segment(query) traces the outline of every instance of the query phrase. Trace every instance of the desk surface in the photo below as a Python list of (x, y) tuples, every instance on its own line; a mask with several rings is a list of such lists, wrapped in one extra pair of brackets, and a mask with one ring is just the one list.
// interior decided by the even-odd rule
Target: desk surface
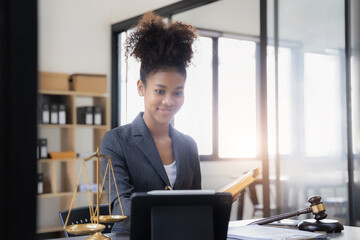
[[(360, 239), (360, 227), (356, 227), (344, 226), (344, 230), (340, 233), (327, 233), (327, 237), (331, 239), (342, 240), (349, 240)], [(107, 234), (104, 235), (109, 236), (112, 240), (128, 240), (130, 239), (129, 234), (121, 233), (111, 233)], [(71, 240), (84, 240), (89, 236), (79, 236), (77, 237), (72, 237)], [(248, 221), (232, 221), (234, 222), (230, 222), (230, 224), (234, 225), (244, 225), (240, 223), (246, 222)], [(70, 239), (68, 238), (57, 238), (57, 240), (64, 239)]]

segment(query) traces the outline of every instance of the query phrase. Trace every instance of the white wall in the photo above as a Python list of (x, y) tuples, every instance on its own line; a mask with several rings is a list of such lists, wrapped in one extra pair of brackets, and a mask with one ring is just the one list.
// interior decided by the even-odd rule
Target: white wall
[(102, 73), (110, 76), (111, 57), (110, 53), (111, 49), (111, 24), (136, 16), (150, 10), (158, 8), (176, 2), (176, 0), (134, 0), (130, 1), (126, 0), (38, 0), (39, 11), (39, 71), (46, 71), (73, 73), (75, 72), (98, 73)]

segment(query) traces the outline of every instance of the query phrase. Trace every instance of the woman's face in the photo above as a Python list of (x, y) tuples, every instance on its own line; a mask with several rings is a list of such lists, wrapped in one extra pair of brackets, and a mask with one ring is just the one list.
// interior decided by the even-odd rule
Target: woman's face
[(144, 115), (144, 119), (150, 121), (154, 121), (153, 124), (168, 124), (174, 116), (180, 109), (184, 102), (184, 92), (185, 80), (184, 76), (175, 70), (161, 70), (157, 72), (148, 76), (146, 82), (146, 88), (140, 80), (138, 80), (138, 92), (140, 96), (144, 96), (145, 110)]

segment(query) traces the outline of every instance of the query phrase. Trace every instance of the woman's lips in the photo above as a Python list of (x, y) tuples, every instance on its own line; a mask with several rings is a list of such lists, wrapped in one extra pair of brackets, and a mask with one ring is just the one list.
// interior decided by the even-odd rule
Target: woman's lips
[(158, 110), (162, 112), (164, 114), (170, 114), (174, 112), (174, 109), (164, 109), (158, 108)]

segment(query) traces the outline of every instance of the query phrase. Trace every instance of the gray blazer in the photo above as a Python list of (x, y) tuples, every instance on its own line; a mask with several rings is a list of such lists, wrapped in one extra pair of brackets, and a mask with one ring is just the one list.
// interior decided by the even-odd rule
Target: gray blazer
[[(130, 197), (133, 192), (145, 192), (153, 190), (161, 190), (170, 185), (168, 177), (153, 139), (142, 117), (143, 113), (140, 113), (131, 124), (129, 124), (115, 128), (105, 134), (101, 146), (101, 153), (111, 157), (111, 158), (123, 211), (125, 215), (130, 217)], [(175, 129), (169, 123), (170, 136), (172, 140), (173, 149), (176, 162), (177, 174), (173, 189), (201, 189), (201, 176), (198, 152), (196, 143), (191, 137), (183, 134)], [(111, 179), (111, 199), (107, 199), (112, 203), (112, 214), (121, 214), (120, 207), (113, 179)], [(112, 230), (114, 232), (129, 231), (129, 221), (125, 221), (121, 223), (115, 223)], [(107, 163), (107, 159), (102, 159), (101, 164), (102, 174), (104, 177)], [(104, 184), (108, 196), (109, 191), (108, 180), (108, 173)]]

